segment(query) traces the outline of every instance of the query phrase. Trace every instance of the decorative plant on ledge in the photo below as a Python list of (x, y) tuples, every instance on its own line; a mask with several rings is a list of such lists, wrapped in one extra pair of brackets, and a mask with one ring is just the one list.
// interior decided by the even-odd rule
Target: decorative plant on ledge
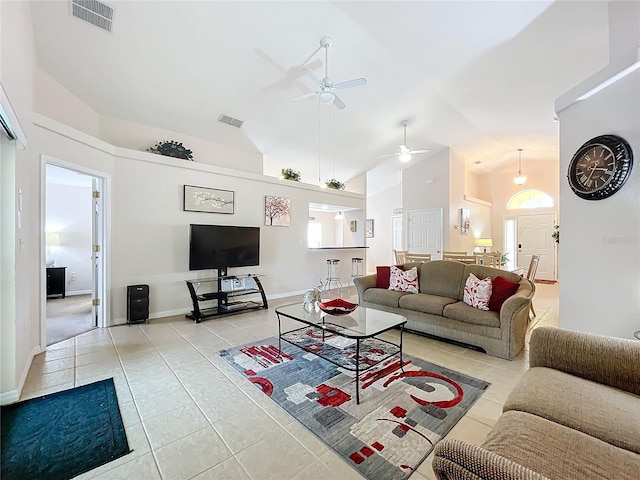
[(551, 236), (556, 241), (554, 242), (559, 243), (559, 225), (554, 225), (554, 230)]
[(192, 151), (184, 147), (182, 143), (177, 142), (173, 141), (164, 141), (158, 142), (155, 146), (147, 148), (147, 151), (152, 153), (193, 161)]
[(328, 188), (330, 188), (340, 190), (344, 190), (346, 187), (346, 183), (341, 182), (333, 178), (331, 179), (326, 181), (325, 183)]
[(284, 169), (284, 167), (281, 171), (281, 176), (280, 174), (279, 178), (287, 180), (298, 181), (300, 181), (301, 177), (301, 175), (299, 171), (294, 170), (290, 168)]

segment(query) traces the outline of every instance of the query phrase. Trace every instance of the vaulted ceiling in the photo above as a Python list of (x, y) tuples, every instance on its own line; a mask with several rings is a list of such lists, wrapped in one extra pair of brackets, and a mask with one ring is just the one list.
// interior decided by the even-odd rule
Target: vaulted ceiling
[[(38, 66), (101, 115), (163, 128), (239, 148), (258, 149), (264, 156), (264, 174), (277, 175), (282, 167), (300, 169), (304, 182), (334, 177), (345, 181), (388, 160), (392, 168), (404, 166), (396, 159), (382, 159), (381, 155), (395, 153), (403, 140), (401, 121), (408, 118), (407, 143), (411, 149), (431, 149), (433, 153), (450, 146), (462, 152), (470, 169), (480, 173), (517, 159), (517, 148), (524, 148), (523, 160), (558, 158), (558, 124), (554, 122), (553, 100), (608, 63), (608, 30), (607, 1), (455, 1), (253, 2), (231, 1), (183, 2), (105, 1), (116, 9), (111, 34), (71, 16), (69, 1), (32, 2)], [(300, 67), (327, 34), (334, 38), (329, 53), (329, 76), (336, 82), (365, 77), (369, 84), (336, 92), (347, 107), (340, 111), (331, 104), (321, 104), (316, 97), (292, 101), (316, 87)], [(321, 79), (324, 75), (324, 57), (321, 50), (306, 63)], [(216, 121), (222, 113), (246, 121), (240, 131)], [(429, 157), (424, 154), (414, 156), (414, 161)]]

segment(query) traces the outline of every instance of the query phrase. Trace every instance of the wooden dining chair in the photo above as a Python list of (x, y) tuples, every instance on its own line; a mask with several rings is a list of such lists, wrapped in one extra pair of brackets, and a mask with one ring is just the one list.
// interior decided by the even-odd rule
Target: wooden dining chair
[(497, 253), (488, 253), (484, 254), (480, 254), (476, 256), (476, 264), (496, 268), (500, 268), (501, 255)]
[[(532, 255), (528, 270), (526, 277), (530, 282), (535, 283), (535, 277), (540, 259), (540, 255)], [(537, 317), (533, 306), (533, 302), (532, 300), (530, 309), (533, 317)]]
[(431, 261), (431, 254), (411, 253), (406, 253), (406, 259), (407, 263), (415, 262), (417, 263), (421, 263), (429, 261)]
[(394, 257), (396, 265), (400, 265), (406, 263), (407, 263), (406, 257), (407, 251), (405, 250), (395, 250), (394, 248), (393, 253), (394, 251)]
[(443, 251), (443, 258), (447, 256), (466, 256), (468, 252), (464, 251)]
[(454, 261), (455, 261), (467, 264), (475, 264), (477, 263), (477, 259), (475, 255), (451, 255), (447, 256), (443, 256), (443, 260)]

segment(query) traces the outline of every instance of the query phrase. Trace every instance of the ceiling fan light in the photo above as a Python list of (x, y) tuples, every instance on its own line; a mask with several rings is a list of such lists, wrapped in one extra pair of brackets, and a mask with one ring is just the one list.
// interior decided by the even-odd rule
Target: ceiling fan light
[(335, 94), (331, 92), (327, 91), (324, 91), (319, 94), (319, 98), (322, 103), (331, 103), (333, 102), (335, 98)]
[(399, 160), (403, 162), (406, 162), (410, 161), (412, 157), (410, 153), (406, 152), (404, 152), (399, 156)]

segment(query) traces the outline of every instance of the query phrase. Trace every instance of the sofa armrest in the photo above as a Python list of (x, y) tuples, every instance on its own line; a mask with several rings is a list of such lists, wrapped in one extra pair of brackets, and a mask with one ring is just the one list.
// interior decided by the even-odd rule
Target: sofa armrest
[(457, 439), (445, 439), (435, 446), (432, 467), (438, 480), (549, 480), (548, 478), (519, 464), (483, 448)]
[(363, 295), (365, 290), (369, 288), (374, 288), (376, 285), (377, 275), (375, 274), (359, 277), (354, 277), (354, 284), (357, 290), (359, 299), (359, 304), (362, 304), (364, 300)]
[(640, 342), (634, 340), (610, 337), (549, 327), (540, 327), (533, 330), (530, 341), (530, 367), (546, 367), (562, 371), (569, 374), (626, 391), (640, 396)]

